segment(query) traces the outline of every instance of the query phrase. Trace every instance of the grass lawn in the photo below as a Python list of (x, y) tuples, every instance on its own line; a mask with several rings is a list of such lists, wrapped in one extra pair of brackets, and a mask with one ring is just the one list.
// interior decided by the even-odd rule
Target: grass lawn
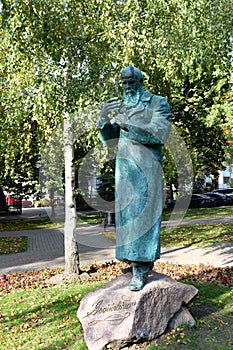
[[(233, 206), (231, 205), (229, 206), (224, 206), (208, 208), (198, 208), (188, 209), (186, 213), (185, 214), (184, 219), (196, 219), (215, 218), (221, 218), (233, 216)], [(171, 214), (171, 210), (164, 210), (163, 215), (163, 220), (166, 221), (170, 219)]]
[(10, 254), (24, 252), (27, 250), (28, 242), (28, 237), (26, 236), (23, 236), (19, 237), (0, 237), (0, 255), (6, 254)]
[(104, 223), (104, 214), (102, 213), (95, 213), (95, 212), (92, 214), (79, 214), (78, 217), (78, 224), (88, 223), (89, 224), (97, 224)]
[[(182, 246), (197, 245), (202, 246), (218, 242), (233, 242), (233, 223), (225, 223), (223, 224), (192, 225), (172, 227), (162, 227), (161, 232), (161, 245), (165, 247), (174, 246)], [(233, 206), (221, 206), (223, 207), (205, 208), (200, 208), (188, 209), (184, 218), (187, 219), (196, 219), (217, 218), (221, 218), (233, 216)], [(111, 230), (111, 231), (102, 232), (105, 236), (115, 242), (115, 232)], [(171, 215), (171, 211), (166, 209), (163, 213), (163, 221), (169, 220)]]
[[(114, 277), (116, 266), (102, 266), (99, 276), (104, 277), (99, 281), (91, 281), (82, 283), (74, 282), (53, 287), (49, 287), (42, 283), (37, 283), (37, 277), (41, 278), (46, 275), (48, 271), (41, 270), (37, 276), (35, 272), (27, 275), (21, 274), (11, 275), (9, 280), (14, 285), (8, 292), (0, 289), (0, 326), (0, 348), (15, 350), (33, 350), (44, 349), (53, 350), (57, 349), (82, 350), (87, 350), (83, 337), (82, 327), (76, 315), (80, 300), (89, 292), (106, 283), (106, 278)], [(150, 350), (159, 349), (183, 349), (187, 350), (202, 349), (223, 350), (231, 349), (233, 345), (233, 320), (232, 316), (233, 310), (232, 300), (233, 292), (229, 284), (232, 277), (232, 271), (224, 269), (221, 275), (227, 274), (229, 283), (225, 286), (219, 278), (220, 270), (199, 270), (194, 278), (193, 266), (186, 270), (183, 266), (161, 264), (160, 268), (164, 273), (173, 271), (172, 277), (176, 276), (184, 282), (195, 285), (199, 290), (198, 297), (191, 303), (190, 310), (196, 321), (196, 325), (191, 329), (184, 327), (173, 330), (165, 338), (155, 341), (144, 343), (141, 348)], [(212, 282), (205, 281), (211, 279), (212, 277)]]
[(80, 299), (88, 292), (100, 285), (100, 283), (90, 283), (82, 286), (73, 284), (45, 289), (38, 288), (20, 291), (7, 295), (0, 302), (0, 308), (1, 312), (0, 319), (0, 348), (13, 350), (26, 349), (30, 350), (47, 349), (51, 350), (54, 349), (70, 349), (87, 349), (82, 338), (82, 333), (81, 326), (77, 318), (76, 313)]
[[(196, 225), (189, 225), (173, 227), (161, 227), (161, 244), (163, 247), (176, 246), (189, 246), (191, 245), (202, 246), (218, 242), (233, 242), (233, 223), (226, 223), (222, 224)], [(114, 242), (115, 242), (116, 236), (115, 231), (106, 231), (101, 233)]]
[(223, 224), (218, 224), (196, 225), (192, 225), (173, 227), (162, 227), (161, 232), (161, 245), (165, 247), (174, 246), (189, 246), (191, 245), (202, 246), (218, 242), (233, 242), (233, 223), (225, 223)]
[(54, 223), (49, 220), (51, 219), (40, 219), (36, 220), (28, 220), (10, 221), (10, 220), (6, 222), (7, 221), (1, 222), (0, 220), (0, 232), (10, 231), (27, 230), (37, 229), (56, 228), (62, 226), (57, 223)]

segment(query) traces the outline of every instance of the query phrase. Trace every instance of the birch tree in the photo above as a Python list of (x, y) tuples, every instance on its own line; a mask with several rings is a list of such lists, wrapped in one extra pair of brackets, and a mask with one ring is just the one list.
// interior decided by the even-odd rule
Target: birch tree
[[(137, 66), (144, 72), (145, 84), (151, 91), (167, 96), (173, 111), (174, 123), (192, 155), (196, 173), (218, 171), (222, 166), (232, 125), (232, 64), (229, 54), (232, 50), (232, 2), (228, 0), (171, 1), (129, 0), (118, 1), (102, 0), (67, 0), (65, 8), (64, 0), (37, 0), (19, 1), (1, 0), (1, 29), (0, 56), (1, 70), (0, 135), (1, 139), (0, 150), (4, 155), (1, 160), (1, 180), (20, 173), (31, 179), (36, 179), (36, 165), (44, 146), (54, 132), (67, 116), (71, 118), (76, 115), (76, 130), (90, 131), (93, 120), (86, 123), (83, 111), (85, 108), (94, 109), (109, 97), (122, 95), (118, 77), (123, 66), (131, 64)], [(68, 76), (64, 80), (64, 55), (69, 64)], [(76, 262), (74, 271), (78, 270)], [(204, 129), (205, 137), (201, 136)], [(69, 130), (68, 123), (65, 130)]]

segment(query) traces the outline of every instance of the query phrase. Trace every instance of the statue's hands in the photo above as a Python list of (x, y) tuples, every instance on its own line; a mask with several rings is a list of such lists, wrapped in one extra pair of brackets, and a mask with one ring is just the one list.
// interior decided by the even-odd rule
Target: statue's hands
[(120, 108), (122, 105), (122, 101), (119, 100), (118, 97), (114, 97), (110, 99), (105, 103), (103, 104), (99, 120), (99, 124), (102, 124), (109, 123), (111, 117), (114, 117), (114, 122), (120, 126), (123, 129), (127, 130), (127, 126), (126, 115), (122, 113), (119, 113)]
[(127, 130), (127, 124), (128, 124), (126, 119), (126, 115), (121, 113), (118, 113), (115, 117), (115, 122), (123, 129)]
[(112, 116), (116, 116), (115, 115), (118, 111), (122, 103), (118, 98), (119, 97), (115, 97), (110, 99), (105, 103), (103, 104), (100, 116), (100, 121), (110, 122), (109, 121), (112, 113)]

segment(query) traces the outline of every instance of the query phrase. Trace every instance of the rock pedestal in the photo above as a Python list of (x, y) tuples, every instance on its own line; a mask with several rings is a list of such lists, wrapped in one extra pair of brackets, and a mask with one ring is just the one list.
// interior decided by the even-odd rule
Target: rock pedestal
[(194, 325), (194, 321), (186, 306), (197, 294), (198, 290), (193, 286), (178, 282), (163, 274), (151, 272), (147, 283), (142, 290), (137, 292), (128, 290), (128, 286), (132, 277), (131, 273), (119, 276), (106, 285), (86, 295), (82, 300), (79, 308), (77, 314), (82, 324), (84, 332), (84, 337), (89, 350), (101, 350), (105, 346), (119, 348), (130, 343), (151, 340), (156, 338), (161, 335), (168, 329), (174, 328), (182, 324)]

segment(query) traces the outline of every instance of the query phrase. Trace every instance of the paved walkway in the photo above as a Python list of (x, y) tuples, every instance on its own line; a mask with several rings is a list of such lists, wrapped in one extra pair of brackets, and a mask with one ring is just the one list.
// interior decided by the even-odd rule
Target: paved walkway
[[(62, 229), (44, 229), (38, 230), (7, 232), (0, 233), (0, 236), (28, 236), (29, 240), (28, 252), (8, 255), (0, 255), (0, 272), (5, 273), (22, 272), (42, 269), (48, 267), (64, 267), (64, 237)], [(229, 266), (233, 266), (233, 243), (218, 243), (202, 247), (176, 247), (162, 248), (162, 252), (160, 261), (167, 261), (185, 264), (193, 264), (198, 265), (201, 263), (206, 265), (210, 264), (217, 267)], [(115, 260), (115, 246), (113, 242), (98, 233), (103, 230), (103, 225), (83, 225), (78, 227), (77, 233), (77, 237), (80, 254), (80, 265), (86, 265), (93, 262), (100, 262)], [(233, 217), (222, 219), (209, 219), (208, 223), (225, 222), (233, 222)], [(207, 223), (202, 220), (189, 220), (178, 224), (196, 223)], [(170, 222), (170, 226), (177, 224), (177, 222)], [(167, 222), (162, 224), (167, 227)]]

